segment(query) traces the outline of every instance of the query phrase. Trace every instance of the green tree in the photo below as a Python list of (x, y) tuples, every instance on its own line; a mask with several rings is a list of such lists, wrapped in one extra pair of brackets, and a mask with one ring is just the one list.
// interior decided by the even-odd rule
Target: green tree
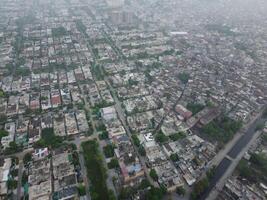
[(114, 146), (110, 144), (108, 145), (103, 148), (104, 152), (106, 158), (109, 158), (114, 156)]
[(132, 137), (131, 135), (134, 145), (138, 147), (140, 146), (140, 141), (137, 135), (136, 134), (132, 134)]
[(160, 131), (157, 135), (156, 133), (155, 140), (159, 143), (163, 143), (167, 141), (168, 141), (168, 137), (166, 136), (161, 132)]
[(117, 159), (113, 158), (112, 158), (110, 162), (108, 163), (108, 167), (109, 169), (118, 168), (119, 167), (119, 163)]
[(202, 179), (195, 183), (193, 190), (191, 194), (191, 199), (193, 199), (194, 200), (199, 198), (207, 188), (209, 186), (209, 182), (207, 178), (206, 177)]
[(144, 147), (142, 146), (141, 145), (138, 149), (139, 154), (142, 156), (146, 156), (146, 152)]
[(7, 118), (8, 117), (4, 114), (0, 114), (0, 124), (2, 124), (6, 122)]
[(188, 76), (190, 75), (185, 72), (181, 72), (183, 73), (179, 73), (178, 76), (178, 77), (183, 84), (186, 84), (188, 81), (190, 76)]
[(24, 165), (28, 164), (31, 160), (32, 162), (32, 154), (30, 153), (28, 153), (24, 155), (23, 161)]
[(185, 191), (184, 187), (180, 186), (181, 187), (177, 187), (176, 192), (178, 195), (183, 196), (186, 194), (186, 189)]
[(155, 181), (159, 180), (158, 179), (158, 176), (155, 170), (156, 169), (151, 169), (149, 174), (151, 178)]
[(175, 153), (176, 154), (172, 154), (170, 155), (170, 159), (174, 162), (180, 161), (179, 160), (179, 156)]
[(77, 187), (79, 195), (79, 196), (83, 196), (86, 195), (86, 189), (84, 185), (83, 184), (79, 184)]
[(5, 130), (0, 130), (0, 142), (2, 138), (3, 137), (8, 136), (8, 132)]

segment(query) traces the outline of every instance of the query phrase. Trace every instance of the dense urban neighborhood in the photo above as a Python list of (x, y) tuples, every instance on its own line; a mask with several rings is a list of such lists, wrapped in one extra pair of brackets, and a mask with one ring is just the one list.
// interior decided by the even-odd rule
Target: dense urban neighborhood
[(267, 16), (267, 4), (260, 0), (211, 1), (185, 0), (0, 0), (0, 199), (29, 200), (167, 200), (216, 200), (263, 200), (267, 198)]

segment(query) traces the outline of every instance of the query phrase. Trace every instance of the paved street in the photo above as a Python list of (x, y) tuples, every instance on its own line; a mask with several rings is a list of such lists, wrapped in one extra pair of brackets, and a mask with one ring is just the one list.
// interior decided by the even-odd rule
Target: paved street
[[(266, 119), (262, 119), (262, 113), (264, 109), (263, 109), (256, 115), (255, 115), (249, 123), (243, 127), (239, 134), (234, 140), (234, 142), (231, 141), (223, 151), (219, 153), (220, 157), (212, 161), (215, 163), (215, 162), (219, 162), (218, 166), (216, 169), (214, 177), (211, 181), (210, 186), (207, 191), (203, 196), (202, 199), (213, 200), (215, 200), (219, 192), (223, 187), (229, 176), (231, 176), (239, 162), (252, 144), (253, 144), (260, 135), (263, 132), (259, 131), (255, 132), (256, 125), (264, 121), (266, 121)], [(241, 149), (236, 157), (233, 157), (229, 156), (229, 152), (231, 152), (234, 147), (246, 136), (241, 134), (242, 133), (248, 135), (252, 135), (248, 142), (243, 148), (240, 146)], [(225, 167), (220, 167), (224, 165), (225, 163)], [(214, 188), (212, 187), (215, 186)]]

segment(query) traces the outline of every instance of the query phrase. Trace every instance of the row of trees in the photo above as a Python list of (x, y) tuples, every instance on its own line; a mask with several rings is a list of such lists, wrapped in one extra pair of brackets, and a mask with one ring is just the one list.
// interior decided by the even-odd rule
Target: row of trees
[(87, 174), (89, 179), (91, 183), (90, 192), (92, 200), (101, 200), (105, 199), (106, 200), (111, 200), (115, 199), (114, 194), (110, 191), (108, 189), (106, 183), (107, 173), (106, 175), (106, 170), (103, 165), (103, 159), (99, 151), (99, 146), (96, 140), (92, 140), (94, 141), (87, 141), (82, 143), (82, 148), (84, 153), (85, 163), (87, 170)]
[(202, 133), (210, 138), (210, 139), (215, 140), (220, 144), (222, 145), (228, 142), (234, 135), (242, 126), (242, 122), (233, 120), (226, 116), (221, 119), (216, 119), (218, 120), (213, 121), (206, 125), (202, 128)]

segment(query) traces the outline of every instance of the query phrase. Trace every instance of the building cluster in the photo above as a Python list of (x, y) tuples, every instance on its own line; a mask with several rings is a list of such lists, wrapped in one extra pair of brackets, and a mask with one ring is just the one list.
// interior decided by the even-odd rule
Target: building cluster
[(71, 154), (65, 151), (61, 151), (61, 150), (53, 152), (51, 157), (48, 156), (48, 149), (47, 148), (43, 149), (36, 149), (33, 155), (33, 160), (29, 170), (28, 177), (29, 188), (28, 189), (29, 195), (29, 199), (35, 200), (36, 199), (58, 199), (56, 200), (65, 199), (70, 199), (68, 198), (76, 199), (78, 198), (77, 183), (77, 175), (74, 169), (74, 166), (71, 162)]
[(140, 182), (144, 177), (144, 170), (142, 166), (137, 153), (131, 141), (127, 135), (125, 130), (121, 122), (119, 120), (115, 109), (112, 105), (111, 107), (106, 107), (101, 109), (101, 116), (105, 126), (108, 133), (109, 139), (112, 144), (116, 146), (114, 150), (116, 159), (118, 160), (120, 171), (119, 175), (121, 183), (123, 186), (131, 185), (136, 182)]
[[(88, 140), (109, 135), (100, 142), (111, 144), (115, 152), (110, 162), (115, 158), (118, 162), (118, 172), (120, 186), (137, 186), (153, 169), (158, 177), (157, 183), (164, 186), (171, 192), (184, 185), (192, 186), (205, 172), (209, 162), (216, 156), (217, 144), (209, 141), (202, 133), (201, 128), (216, 119), (226, 116), (232, 120), (248, 123), (267, 102), (266, 43), (266, 20), (260, 19), (261, 15), (250, 8), (241, 9), (237, 12), (241, 19), (236, 16), (236, 11), (229, 2), (217, 1), (215, 6), (209, 2), (165, 0), (160, 1), (106, 0), (67, 0), (45, 1), (0, 0), (0, 110), (1, 152), (5, 153), (17, 147), (25, 151), (44, 138), (48, 130), (53, 130), (53, 134), (76, 144), (79, 148), (81, 138)], [(68, 152), (51, 152), (51, 157), (45, 152), (40, 156), (37, 151), (29, 171), (29, 199), (65, 199), (77, 197), (77, 179)], [(5, 192), (5, 187), (10, 163), (6, 159), (0, 171), (1, 191)], [(226, 185), (226, 191), (239, 187), (242, 192), (249, 187), (233, 177)], [(248, 199), (256, 197), (248, 191)]]

